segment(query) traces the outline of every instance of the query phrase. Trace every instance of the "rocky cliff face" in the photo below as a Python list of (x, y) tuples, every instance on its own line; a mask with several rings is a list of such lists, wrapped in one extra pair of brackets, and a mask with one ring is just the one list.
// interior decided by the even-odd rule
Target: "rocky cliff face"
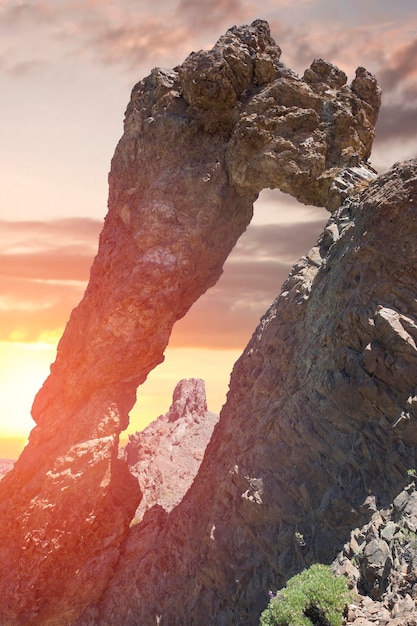
[(373, 512), (370, 522), (363, 527), (352, 530), (350, 538), (333, 564), (335, 574), (347, 576), (351, 587), (355, 592), (354, 602), (349, 605), (346, 617), (346, 624), (354, 626), (417, 626), (417, 494), (415, 482), (411, 482), (388, 506), (378, 510), (373, 495), (368, 498), (367, 505)]
[[(108, 590), (94, 619), (102, 623), (154, 623), (157, 614), (167, 623), (255, 623), (266, 587), (313, 558), (325, 559), (357, 519), (365, 492), (389, 497), (414, 451), (413, 409), (414, 405), (414, 270), (408, 259), (414, 244), (410, 194), (413, 165), (404, 166), (393, 178), (381, 178), (359, 204), (347, 202), (329, 225), (318, 247), (295, 267), (283, 293), (267, 314), (234, 371), (228, 402), (195, 486), (172, 514), (155, 551), (146, 553), (145, 524), (131, 534), (128, 527), (141, 498), (137, 483), (117, 454), (119, 434), (126, 427), (137, 387), (162, 359), (173, 324), (219, 277), (224, 260), (251, 219), (253, 202), (262, 187), (277, 187), (303, 201), (336, 210), (343, 199), (375, 177), (367, 165), (381, 96), (374, 78), (361, 67), (349, 87), (341, 70), (319, 59), (299, 78), (280, 62), (280, 52), (263, 21), (229, 30), (211, 51), (194, 53), (173, 71), (155, 70), (135, 87), (126, 114), (125, 131), (113, 158), (110, 176), (109, 209), (84, 299), (71, 315), (50, 374), (36, 398), (32, 413), (37, 424), (21, 457), (0, 484), (0, 622), (4, 625), (69, 625)], [(154, 539), (164, 518), (155, 509), (149, 528)], [(291, 544), (295, 528), (309, 538), (304, 549)], [(134, 568), (118, 600), (118, 584)]]
[(416, 467), (417, 437), (416, 421), (417, 341), (416, 255), (417, 227), (417, 160), (399, 164), (371, 184), (361, 195), (348, 199), (332, 217), (315, 247), (295, 265), (280, 295), (270, 307), (233, 371), (228, 396), (194, 485), (167, 520), (157, 516), (148, 542), (147, 518), (128, 538), (126, 552), (99, 606), (84, 615), (85, 623), (112, 624), (159, 624), (255, 625), (267, 601), (267, 590), (280, 588), (288, 577), (314, 561), (330, 562), (349, 536), (351, 530), (369, 521), (374, 507), (388, 505), (408, 479), (408, 469)]
[(124, 457), (132, 474), (137, 477), (143, 497), (135, 514), (135, 522), (139, 521), (147, 510), (158, 503), (167, 512), (171, 511), (180, 501), (190, 486), (200, 466), (206, 448), (219, 416), (207, 410), (207, 404), (204, 381), (200, 379), (180, 380), (175, 388), (172, 403), (167, 413), (151, 423), (142, 431), (129, 436), (129, 441), (125, 448)]

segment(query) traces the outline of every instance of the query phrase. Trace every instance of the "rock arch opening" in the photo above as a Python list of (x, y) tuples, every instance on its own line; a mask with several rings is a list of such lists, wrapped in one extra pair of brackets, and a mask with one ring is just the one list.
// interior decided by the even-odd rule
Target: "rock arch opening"
[(254, 204), (254, 215), (246, 231), (241, 236), (223, 266), (223, 272), (217, 283), (195, 302), (185, 316), (175, 324), (165, 354), (165, 361), (150, 373), (145, 383), (138, 388), (137, 401), (130, 413), (130, 423), (125, 435), (141, 430), (148, 423), (167, 411), (171, 401), (172, 391), (180, 378), (198, 377), (205, 380), (209, 408), (218, 414), (225, 401), (232, 367), (248, 342), (261, 317), (278, 293), (293, 264), (314, 245), (324, 227), (329, 215), (323, 208), (300, 204), (296, 199), (277, 190), (264, 189)]
[(267, 22), (258, 20), (251, 25), (230, 29), (210, 51), (193, 53), (174, 70), (156, 69), (134, 87), (126, 113), (124, 134), (115, 151), (109, 179), (109, 208), (86, 292), (79, 306), (73, 311), (58, 348), (56, 360), (32, 407), (36, 425), (28, 444), (14, 468), (0, 484), (0, 504), (6, 521), (2, 527), (1, 562), (7, 564), (7, 575), (1, 577), (0, 592), (11, 601), (0, 609), (2, 623), (54, 624), (64, 613), (69, 624), (103, 592), (116, 564), (140, 495), (125, 465), (117, 459), (119, 436), (126, 429), (138, 386), (161, 361), (173, 326), (199, 297), (218, 281), (224, 262), (252, 218), (253, 203), (263, 188), (278, 188), (305, 203), (335, 209), (346, 195), (375, 177), (368, 163), (381, 94), (374, 78), (362, 67), (349, 87), (344, 73), (325, 61), (316, 60), (300, 79), (280, 62), (281, 48), (271, 38)]

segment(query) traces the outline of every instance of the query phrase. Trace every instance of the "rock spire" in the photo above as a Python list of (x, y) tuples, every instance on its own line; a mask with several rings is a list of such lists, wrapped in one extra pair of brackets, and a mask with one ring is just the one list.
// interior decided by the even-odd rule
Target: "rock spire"
[(172, 403), (167, 413), (152, 422), (142, 431), (129, 436), (129, 441), (125, 448), (124, 457), (132, 474), (137, 477), (143, 496), (135, 515), (135, 522), (138, 522), (146, 511), (156, 504), (160, 505), (167, 513), (178, 504), (190, 486), (200, 466), (206, 448), (218, 419), (218, 415), (207, 410), (205, 384), (202, 379), (191, 378), (179, 381), (174, 390)]

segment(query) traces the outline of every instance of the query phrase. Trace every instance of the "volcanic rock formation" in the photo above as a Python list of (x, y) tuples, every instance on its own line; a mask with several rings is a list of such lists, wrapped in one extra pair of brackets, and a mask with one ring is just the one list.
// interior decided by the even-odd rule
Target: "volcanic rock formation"
[(178, 504), (190, 486), (200, 466), (206, 448), (218, 419), (218, 415), (207, 410), (207, 404), (204, 380), (194, 379), (182, 380), (176, 385), (173, 395), (173, 400), (168, 412), (151, 423), (142, 431), (129, 436), (129, 441), (125, 448), (124, 457), (132, 474), (137, 477), (143, 496), (135, 515), (135, 521), (139, 521), (145, 512), (157, 503), (167, 512)]
[[(138, 386), (161, 360), (174, 323), (219, 277), (225, 259), (251, 219), (253, 203), (262, 187), (277, 187), (305, 202), (337, 209), (342, 199), (375, 177), (368, 164), (380, 100), (377, 81), (361, 67), (349, 88), (343, 71), (320, 59), (300, 79), (280, 62), (280, 51), (263, 20), (248, 26), (230, 29), (209, 52), (193, 53), (173, 71), (157, 70), (135, 86), (126, 114), (124, 134), (115, 151), (109, 179), (109, 208), (84, 299), (71, 315), (47, 380), (35, 399), (32, 412), (36, 425), (21, 457), (0, 484), (0, 624), (69, 625), (109, 587), (109, 599), (117, 585), (121, 554), (126, 555), (129, 526), (142, 494), (118, 453), (119, 433), (126, 428)], [(343, 540), (365, 489), (386, 495), (397, 483), (414, 442), (408, 416), (413, 409), (413, 267), (408, 261), (414, 225), (405, 233), (401, 184), (412, 165), (399, 172), (399, 201), (388, 195), (387, 186), (378, 181), (363, 201), (371, 206), (348, 228), (358, 205), (346, 204), (329, 225), (320, 247), (294, 268), (283, 296), (273, 305), (235, 369), (229, 400), (198, 482), (179, 511), (173, 510), (165, 556), (147, 571), (148, 553), (134, 575), (122, 618), (116, 615), (117, 603), (102, 623), (153, 623), (149, 616), (162, 602), (159, 592), (164, 594), (163, 623), (211, 623), (253, 623), (263, 599), (265, 586), (315, 557), (327, 558), (337, 540)], [(309, 538), (307, 552), (292, 550), (291, 539), (296, 526)], [(139, 571), (144, 594), (134, 591)], [(179, 563), (186, 537), (188, 555)], [(393, 459), (393, 470), (384, 472), (387, 459)], [(176, 580), (160, 577), (166, 568)], [(387, 225), (382, 220), (395, 220), (387, 235)], [(384, 179), (393, 189), (397, 180)], [(384, 209), (376, 211), (378, 196)]]
[(79, 624), (165, 624), (170, 626), (195, 625), (258, 625), (259, 615), (268, 601), (268, 589), (280, 589), (288, 578), (314, 561), (331, 563), (354, 529), (368, 522), (376, 507), (386, 507), (408, 481), (408, 469), (417, 467), (417, 159), (395, 166), (368, 186), (360, 195), (346, 200), (330, 219), (316, 246), (293, 267), (281, 293), (266, 313), (232, 373), (229, 394), (196, 479), (179, 506), (166, 518), (156, 512), (132, 530), (124, 555), (98, 607), (91, 607)]

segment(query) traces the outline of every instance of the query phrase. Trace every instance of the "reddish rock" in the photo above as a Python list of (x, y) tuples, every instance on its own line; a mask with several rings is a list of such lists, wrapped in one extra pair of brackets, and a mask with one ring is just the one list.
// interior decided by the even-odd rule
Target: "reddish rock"
[(143, 496), (135, 515), (135, 522), (139, 521), (147, 510), (158, 503), (167, 513), (179, 503), (190, 486), (200, 466), (206, 448), (219, 416), (207, 410), (207, 404), (204, 381), (200, 379), (181, 380), (175, 387), (172, 404), (167, 413), (151, 423), (142, 431), (129, 436), (129, 441), (125, 448), (124, 457), (132, 474), (137, 477)]

